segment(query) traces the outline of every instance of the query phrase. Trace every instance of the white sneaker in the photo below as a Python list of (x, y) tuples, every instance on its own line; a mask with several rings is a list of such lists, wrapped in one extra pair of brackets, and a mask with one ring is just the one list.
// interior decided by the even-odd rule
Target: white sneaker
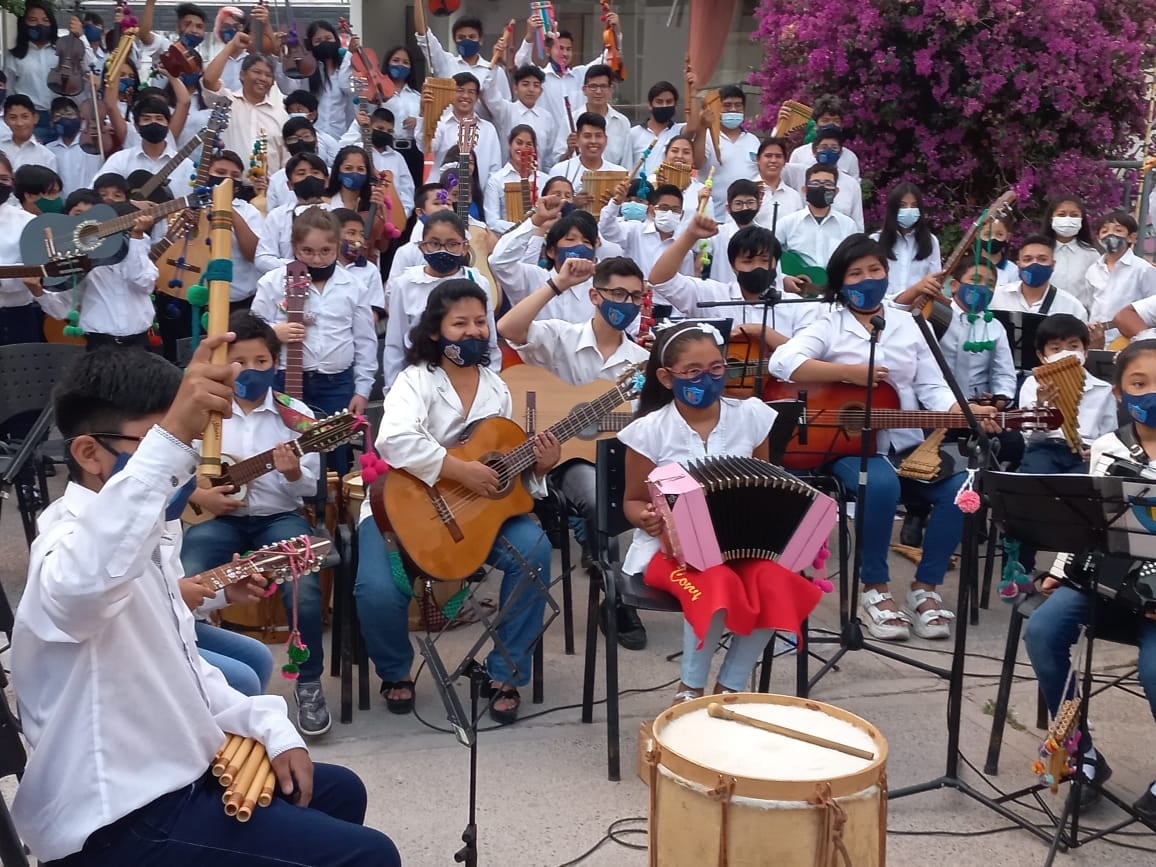
[(879, 603), (894, 599), (891, 594), (872, 589), (864, 592), (861, 599), (860, 607), (866, 616), (865, 625), (869, 635), (874, 638), (887, 641), (907, 641), (910, 636), (910, 618), (902, 611), (879, 608)]
[[(917, 637), (934, 640), (948, 638), (952, 632), (948, 623), (935, 624), (931, 622), (937, 619), (952, 621), (956, 614), (942, 607), (944, 601), (938, 592), (919, 588), (907, 592), (905, 612), (912, 623), (912, 629)], [(934, 602), (936, 606), (920, 612), (918, 607), (929, 599)]]

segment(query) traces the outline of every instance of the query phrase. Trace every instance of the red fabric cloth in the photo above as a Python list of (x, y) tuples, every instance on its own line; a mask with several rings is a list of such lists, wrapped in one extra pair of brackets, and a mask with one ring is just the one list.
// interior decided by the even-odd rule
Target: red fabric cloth
[(716, 611), (726, 610), (725, 624), (727, 631), (747, 636), (756, 629), (772, 629), (799, 634), (801, 624), (816, 607), (822, 595), (820, 588), (805, 578), (770, 560), (741, 560), (719, 565), (702, 572), (683, 566), (661, 551), (652, 558), (644, 575), (644, 584), (669, 593), (679, 599), (685, 616), (700, 641), (700, 647)]

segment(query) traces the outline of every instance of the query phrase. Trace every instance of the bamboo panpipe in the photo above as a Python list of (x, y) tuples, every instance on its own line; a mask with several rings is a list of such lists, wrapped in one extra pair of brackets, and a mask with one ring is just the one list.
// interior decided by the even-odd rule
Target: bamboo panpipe
[(225, 772), (219, 778), (220, 784), (227, 788), (231, 788), (235, 779), (254, 748), (256, 741), (250, 738), (245, 738), (229, 762)]
[(276, 777), (263, 745), (253, 739), (229, 733), (225, 743), (214, 758), (212, 771), (222, 786), (222, 799), (226, 815), (237, 818), (241, 822), (249, 822), (256, 807), (267, 807), (272, 801), (276, 787)]
[[(213, 191), (209, 239), (212, 260), (230, 260), (232, 248), (233, 184), (232, 179), (224, 179)], [(208, 289), (209, 296), (207, 337), (225, 334), (228, 330), (230, 295), (230, 281), (226, 279), (209, 280)], [(212, 413), (205, 429), (202, 440), (200, 474), (210, 478), (218, 478), (222, 475), (221, 454), (222, 416), (218, 413)], [(228, 345), (222, 344), (213, 350), (212, 363), (216, 365), (227, 363)]]

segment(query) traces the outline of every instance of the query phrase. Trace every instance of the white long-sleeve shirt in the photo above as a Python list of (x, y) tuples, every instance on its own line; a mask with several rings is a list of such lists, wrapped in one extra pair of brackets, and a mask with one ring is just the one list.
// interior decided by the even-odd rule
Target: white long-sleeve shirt
[[(476, 115), (477, 128), (477, 139), (473, 151), (479, 179), (484, 184), (489, 175), (498, 170), (502, 164), (502, 148), (494, 124)], [(432, 144), (436, 176), (442, 171), (443, 162), (450, 148), (458, 145), (459, 137), (460, 123), (451, 106), (446, 108), (436, 130)]]
[[(904, 234), (899, 232), (892, 252), (896, 258), (888, 260), (888, 286), (887, 297), (892, 298), (914, 285), (925, 277), (939, 273), (943, 269), (939, 243), (935, 235), (931, 236), (931, 251), (927, 258), (920, 260), (916, 258), (918, 247), (914, 233)], [(872, 239), (878, 241), (880, 233), (876, 232), (871, 235)]]
[(12, 641), (12, 672), (24, 734), (33, 748), (11, 811), (20, 835), (41, 861), (62, 858), (80, 850), (89, 835), (139, 808), (201, 779), (228, 732), (258, 739), (271, 757), (305, 745), (287, 718), (284, 699), (274, 696), (246, 697), (229, 687), (220, 671), (199, 657), (192, 616), (179, 591), (181, 530), (179, 523), (162, 521), (168, 499), (196, 473), (197, 453), (155, 427), (143, 440), (126, 466), (96, 493), (74, 482), (39, 518), (40, 535), (33, 543), (27, 584), (17, 612)]
[[(537, 234), (533, 222), (529, 220), (502, 236), (489, 258), (491, 272), (502, 288), (512, 306), (545, 284), (556, 272), (539, 267), (536, 263), (543, 237)], [(588, 280), (567, 290), (547, 303), (535, 319), (559, 319), (572, 322), (580, 322), (590, 317), (592, 306), (588, 295), (593, 280)], [(628, 333), (637, 333), (638, 319), (628, 329)]]
[(743, 131), (733, 141), (723, 131), (720, 135), (721, 164), (717, 155), (708, 131), (701, 134), (706, 136), (705, 155), (705, 163), (699, 174), (705, 178), (711, 169), (715, 169), (712, 190), (712, 201), (716, 220), (720, 221), (726, 216), (727, 192), (729, 187), (734, 181), (758, 177), (755, 158), (759, 145), (759, 139), (751, 132)]
[[(1043, 314), (1043, 304), (1048, 295), (1047, 289), (1039, 301), (1028, 303), (1022, 291), (1022, 283), (1018, 280), (1013, 283), (998, 284), (995, 289), (992, 300), (989, 306), (991, 310), (1003, 310)], [(1055, 286), (1056, 293), (1046, 314), (1067, 313), (1086, 321), (1088, 317), (1087, 311), (1075, 297)]]
[[(586, 101), (582, 91), (586, 72), (589, 66), (604, 62), (605, 51), (599, 57), (589, 63), (568, 67), (562, 75), (554, 67), (552, 62), (548, 62), (541, 68), (545, 76), (541, 101), (545, 102), (548, 109), (557, 117), (561, 129), (569, 130), (565, 114), (565, 98), (569, 98), (573, 110)], [(534, 44), (521, 40), (515, 55), (515, 63), (517, 67), (533, 63)]]
[[(1082, 442), (1086, 445), (1115, 430), (1118, 425), (1117, 402), (1110, 384), (1086, 372), (1083, 391), (1078, 408), (1078, 429)], [(1034, 376), (1029, 376), (1022, 385), (1019, 400), (1021, 406), (1026, 407), (1036, 406), (1038, 402), (1038, 382)], [(1025, 436), (1029, 443), (1064, 439), (1063, 430), (1058, 429), (1045, 431), (1031, 431)]]
[[(789, 215), (806, 209), (805, 201), (799, 192), (786, 184), (780, 176), (778, 187), (772, 189), (768, 183), (756, 175), (753, 179), (755, 183), (760, 185), (763, 194), (759, 210), (754, 220), (755, 224), (777, 232), (778, 225)], [(777, 218), (775, 212), (775, 204), (779, 205)], [(717, 189), (718, 182), (716, 178), (714, 189)], [(724, 197), (723, 202), (725, 208), (726, 201)]]
[[(649, 219), (640, 222), (626, 221), (620, 218), (620, 206), (613, 200), (603, 207), (599, 219), (599, 235), (603, 239), (620, 245), (626, 257), (634, 260), (640, 267), (644, 275), (648, 275), (659, 258), (673, 243), (675, 234), (663, 240), (653, 222)], [(679, 273), (693, 276), (695, 251), (691, 250), (684, 258), (679, 268)]]
[[(840, 167), (837, 179), (837, 191), (831, 210), (847, 215), (855, 225), (857, 232), (863, 232), (865, 227), (862, 203), (862, 192), (860, 180), (844, 172)], [(806, 166), (789, 163), (782, 169), (782, 181), (804, 195), (806, 182)]]
[[(141, 334), (150, 328), (155, 318), (155, 310), (151, 298), (160, 271), (149, 257), (150, 246), (146, 239), (128, 239), (128, 251), (125, 259), (115, 265), (101, 266), (91, 269), (80, 281), (77, 288), (80, 302), (79, 324), (88, 334), (103, 334), (123, 337)], [(66, 319), (72, 307), (72, 292), (46, 292), (37, 299), (47, 314), (61, 320)]]
[(1088, 270), (1102, 256), (1098, 250), (1085, 246), (1076, 240), (1064, 243), (1057, 240), (1054, 251), (1055, 268), (1050, 283), (1074, 296), (1086, 308), (1091, 309), (1093, 303), (1092, 288), (1086, 281)]
[(10, 161), (12, 165), (13, 172), (26, 165), (36, 165), (48, 168), (59, 173), (59, 168), (56, 156), (51, 150), (34, 138), (30, 138), (20, 145), (16, 145), (14, 141), (10, 139), (3, 143), (3, 151)]
[[(1130, 248), (1116, 263), (1112, 270), (1108, 269), (1105, 258), (1101, 256), (1089, 267), (1086, 276), (1086, 284), (1091, 290), (1090, 323), (1110, 323), (1121, 310), (1130, 305), (1156, 295), (1156, 267), (1136, 256)], [(1110, 326), (1105, 333), (1105, 343), (1109, 344), (1120, 335), (1118, 330)]]
[[(312, 282), (305, 305), (306, 327), (303, 361), (303, 370), (332, 375), (353, 367), (356, 394), (368, 398), (377, 370), (377, 339), (372, 306), (381, 301), (339, 265), (321, 291)], [(252, 312), (272, 325), (287, 321), (284, 304), (286, 267), (281, 266), (260, 278), (251, 308)], [(283, 348), (280, 366), (285, 367), (285, 353)]]
[(535, 133), (539, 165), (551, 165), (564, 154), (566, 137), (562, 135), (557, 116), (547, 106), (541, 96), (532, 108), (517, 100), (511, 100), (503, 96), (498, 76), (491, 76), (483, 88), (483, 98), (499, 137), (503, 158), (509, 158), (509, 137), (513, 128), (522, 124), (530, 126)]
[[(603, 159), (621, 166), (634, 165), (630, 161), (632, 151), (630, 135), (631, 123), (623, 113), (608, 104), (605, 116), (607, 144), (603, 154)], [(593, 110), (583, 101), (579, 104), (571, 101), (572, 119), (575, 125), (582, 114)], [(568, 138), (570, 120), (565, 117), (564, 108), (561, 117), (564, 133)]]
[[(491, 75), (500, 78), (499, 86), (506, 100), (510, 98), (509, 85), (503, 70), (495, 70), (489, 60), (484, 59), (481, 52), (476, 57), (476, 64), (471, 64), (457, 53), (452, 53), (446, 50), (432, 31), (427, 28), (426, 34), (415, 34), (417, 43), (420, 49), (427, 50), (432, 61), (433, 73), (436, 77), (451, 78), (460, 73), (466, 72), (474, 76), (483, 88)], [(488, 114), (483, 104), (479, 102), (478, 109), (482, 117), (488, 119)]]
[[(6, 76), (7, 90), (9, 94), (22, 94), (28, 96), (39, 111), (49, 111), (52, 100), (59, 95), (50, 90), (48, 86), (49, 72), (58, 64), (58, 55), (54, 45), (46, 43), (43, 47), (30, 43), (25, 58), (16, 58), (9, 49), (6, 53), (4, 68)], [(96, 57), (86, 45), (84, 63), (86, 69), (96, 64)]]
[[(20, 250), (20, 242), (23, 231), (35, 216), (14, 204), (11, 195), (8, 202), (0, 204), (0, 265), (23, 265), (23, 257)], [(0, 307), (19, 307), (34, 303), (33, 297), (20, 278), (0, 278)]]
[[(66, 198), (69, 194), (78, 189), (90, 187), (90, 182), (100, 171), (102, 160), (99, 153), (93, 154), (87, 153), (80, 145), (79, 134), (70, 145), (61, 138), (49, 143), (46, 147), (52, 154), (56, 164), (55, 169), (62, 179), (62, 196)], [(0, 145), (1, 149), (7, 145)]]
[[(860, 165), (857, 155), (845, 145), (841, 150), (837, 166), (840, 171), (857, 179), (861, 177)], [(810, 143), (797, 146), (792, 152), (788, 163), (801, 166), (804, 170), (817, 162), (814, 156), (812, 147)]]
[[(170, 135), (170, 141), (166, 142), (164, 149), (158, 157), (153, 158), (146, 154), (139, 144), (116, 152), (109, 156), (104, 165), (92, 176), (92, 184), (101, 175), (107, 173), (115, 173), (126, 179), (135, 171), (143, 170), (154, 174), (160, 172), (169, 161), (177, 152), (177, 148), (172, 144)], [(188, 195), (192, 190), (188, 179), (197, 172), (190, 160), (186, 159), (171, 172), (166, 183), (176, 199)]]
[[(391, 111), (395, 119), (395, 137), (399, 140), (413, 141), (415, 137), (420, 138), (422, 133), (421, 104), (421, 94), (406, 84), (396, 90), (393, 97), (386, 101), (383, 107)], [(412, 117), (416, 121), (413, 132), (405, 128), (404, 121)]]
[[(318, 131), (323, 131), (336, 138), (340, 138), (346, 130), (354, 115), (353, 94), (351, 87), (352, 65), (352, 54), (346, 51), (334, 73), (326, 78), (323, 72), (323, 82), (320, 92), (315, 94), (318, 100), (317, 119), (314, 125)], [(276, 65), (275, 79), (282, 93), (288, 94), (300, 89), (310, 90), (310, 79), (291, 79), (285, 75), (282, 65), (279, 61)], [(319, 62), (317, 68), (322, 69), (323, 64)]]
[[(965, 397), (970, 398), (984, 393), (1014, 397), (1016, 388), (1016, 371), (1006, 330), (999, 321), (985, 323), (980, 315), (974, 326), (974, 339), (969, 336), (973, 333), (967, 312), (952, 302), (952, 321), (939, 343), (949, 367), (955, 376)], [(964, 342), (973, 339), (979, 341), (991, 340), (996, 344), (992, 349), (979, 352), (970, 352), (963, 349)]]
[[(731, 318), (734, 327), (744, 324), (763, 324), (763, 305), (745, 304), (740, 288), (735, 280), (727, 283), (711, 279), (701, 279), (679, 273), (664, 283), (654, 284), (653, 291), (656, 297), (663, 297), (686, 317), (712, 319)], [(789, 338), (798, 333), (829, 311), (830, 305), (817, 301), (801, 301), (797, 295), (784, 295), (784, 302), (769, 307), (765, 321), (768, 327)], [(735, 306), (728, 305), (704, 307), (703, 302), (736, 301)], [(781, 274), (778, 278), (778, 287), (781, 292)]]
[[(522, 179), (520, 173), (511, 163), (507, 162), (500, 170), (492, 174), (486, 182), (484, 194), (486, 225), (495, 232), (502, 233), (513, 227), (514, 223), (508, 217), (505, 194), (506, 183), (520, 183)], [(531, 186), (536, 188), (538, 195), (541, 191), (549, 176), (539, 171), (530, 181)]]
[(575, 193), (583, 192), (583, 180), (587, 172), (598, 171), (604, 172), (617, 171), (624, 173), (628, 171), (624, 166), (610, 161), (604, 152), (602, 164), (593, 170), (584, 165), (580, 156), (576, 155), (554, 166), (549, 172), (549, 177), (562, 176), (567, 178), (574, 188)]
[(630, 128), (630, 151), (628, 159), (624, 164), (633, 167), (642, 157), (648, 147), (657, 139), (657, 143), (652, 148), (643, 165), (641, 171), (650, 176), (656, 173), (660, 164), (664, 161), (666, 149), (670, 141), (682, 133), (685, 126), (683, 122), (672, 122), (656, 136), (645, 123)]
[(858, 230), (850, 218), (832, 208), (821, 220), (815, 217), (807, 206), (784, 217), (780, 214), (776, 235), (783, 249), (799, 253), (810, 265), (825, 268), (831, 255), (843, 240)]

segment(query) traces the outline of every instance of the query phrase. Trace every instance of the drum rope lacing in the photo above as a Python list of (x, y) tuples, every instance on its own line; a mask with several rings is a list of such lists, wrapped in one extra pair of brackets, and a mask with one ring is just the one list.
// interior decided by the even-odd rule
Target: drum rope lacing
[(658, 791), (657, 778), (661, 754), (654, 740), (645, 754), (645, 760), (649, 770), (649, 790), (650, 794), (649, 833), (650, 840), (649, 851), (649, 867), (658, 867), (657, 820), (657, 809)]
[(718, 783), (715, 788), (706, 792), (707, 797), (720, 802), (721, 811), (718, 858), (718, 867), (727, 867), (728, 861), (728, 820), (729, 806), (733, 797), (736, 781), (734, 777), (725, 777), (720, 774), (718, 778)]
[(820, 822), (816, 862), (816, 867), (837, 867), (836, 855), (840, 856), (844, 867), (851, 867), (851, 860), (843, 840), (843, 835), (847, 819), (846, 813), (838, 802), (832, 795), (831, 783), (824, 782), (817, 785), (815, 795), (809, 802), (820, 809), (823, 817)]

